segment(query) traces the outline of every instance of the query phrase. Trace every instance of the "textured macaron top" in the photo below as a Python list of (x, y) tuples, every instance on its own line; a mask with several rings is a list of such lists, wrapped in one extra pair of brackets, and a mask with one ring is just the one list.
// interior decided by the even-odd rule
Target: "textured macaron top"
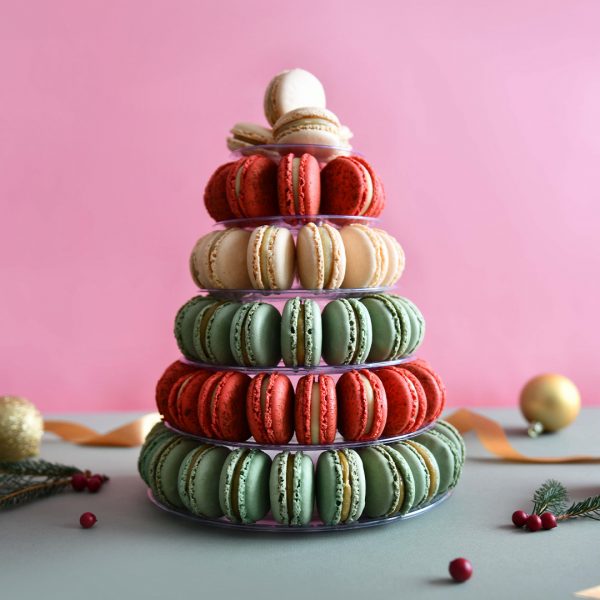
[(313, 300), (297, 297), (289, 300), (285, 304), (282, 316), (281, 339), (281, 347), (283, 359), (286, 366), (294, 367), (303, 366), (316, 366), (320, 363), (322, 346), (321, 314), (317, 303)]
[(289, 70), (285, 70), (278, 74), (271, 80), (266, 89), (264, 99), (264, 111), (267, 121), (272, 125), (284, 114), (301, 107), (310, 106), (325, 108), (326, 104), (326, 98), (324, 89), (321, 83), (315, 75), (303, 69), (296, 68)]

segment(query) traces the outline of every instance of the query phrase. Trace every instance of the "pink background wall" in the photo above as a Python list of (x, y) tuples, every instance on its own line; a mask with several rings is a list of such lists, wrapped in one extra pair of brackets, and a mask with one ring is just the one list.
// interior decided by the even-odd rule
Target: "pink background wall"
[(154, 380), (178, 354), (171, 334), (174, 312), (194, 291), (186, 263), (194, 240), (211, 226), (201, 201), (204, 184), (215, 167), (229, 158), (223, 139), (235, 120), (261, 120), (262, 93), (270, 77), (281, 69), (300, 65), (320, 76), (328, 93), (328, 104), (355, 132), (355, 146), (369, 157), (386, 185), (388, 196), (385, 226), (401, 240), (409, 259), (400, 290), (420, 304), (429, 324), (423, 352), (447, 381), (452, 405), (513, 405), (523, 381), (541, 371), (558, 371), (574, 378), (586, 403), (597, 403), (599, 340), (600, 208), (600, 5), (597, 1), (315, 2), (300, 9), (295, 2), (66, 1), (0, 2), (0, 191), (2, 233), (0, 237), (0, 392), (26, 395), (44, 410), (152, 409)]

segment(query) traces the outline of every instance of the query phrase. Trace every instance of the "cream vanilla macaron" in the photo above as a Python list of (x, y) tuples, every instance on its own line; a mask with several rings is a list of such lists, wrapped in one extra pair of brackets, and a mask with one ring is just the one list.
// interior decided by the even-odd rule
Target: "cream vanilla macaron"
[(235, 124), (230, 130), (231, 136), (227, 138), (226, 142), (229, 150), (233, 151), (258, 145), (264, 145), (273, 143), (272, 129), (257, 124), (246, 122), (240, 122)]
[(389, 263), (390, 258), (388, 247), (379, 233), (375, 230), (362, 224), (354, 224), (343, 227), (340, 231), (344, 246), (348, 263), (352, 267), (347, 269), (341, 288), (375, 288), (381, 286), (388, 277)]
[(272, 125), (284, 114), (301, 107), (310, 106), (326, 108), (326, 98), (323, 86), (317, 77), (304, 69), (296, 68), (295, 69), (285, 70), (276, 75), (270, 82), (267, 87), (264, 98), (264, 111), (267, 121)]
[(302, 286), (306, 289), (338, 289), (342, 284), (346, 271), (346, 254), (343, 241), (339, 231), (334, 227), (326, 223), (319, 226), (313, 223), (307, 223), (298, 232), (296, 252), (298, 272)]
[(276, 143), (281, 144), (312, 144), (317, 145), (340, 146), (340, 123), (336, 115), (327, 109), (313, 106), (309, 106), (295, 109), (281, 116), (273, 126), (273, 136)]
[(296, 258), (294, 241), (291, 233), (287, 228), (267, 225), (263, 225), (253, 230), (250, 236), (247, 248), (247, 268), (250, 281), (254, 289), (290, 289), (294, 279)]
[(239, 289), (248, 289), (252, 287), (246, 264), (246, 255), (251, 232), (238, 228), (230, 228), (223, 230), (212, 232), (201, 238), (195, 245), (190, 258), (190, 269), (194, 282), (202, 288)]

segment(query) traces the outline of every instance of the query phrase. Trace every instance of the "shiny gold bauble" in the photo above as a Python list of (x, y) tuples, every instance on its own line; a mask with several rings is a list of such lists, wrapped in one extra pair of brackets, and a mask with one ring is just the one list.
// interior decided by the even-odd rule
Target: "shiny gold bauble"
[(581, 401), (578, 389), (570, 379), (558, 374), (543, 374), (532, 379), (524, 386), (520, 396), (520, 408), (525, 418), (531, 425), (529, 434), (534, 436), (542, 432), (553, 432), (565, 427), (575, 420), (580, 410)]
[(43, 419), (37, 408), (30, 402), (24, 398), (13, 396), (0, 396), (0, 460), (9, 461), (16, 461), (39, 455), (40, 444), (43, 433)]

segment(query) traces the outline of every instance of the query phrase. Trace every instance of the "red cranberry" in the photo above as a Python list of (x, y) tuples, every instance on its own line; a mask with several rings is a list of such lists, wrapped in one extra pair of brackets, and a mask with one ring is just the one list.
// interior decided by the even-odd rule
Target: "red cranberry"
[(97, 476), (92, 476), (94, 477), (90, 477), (87, 481), (87, 485), (89, 492), (94, 493), (98, 492), (102, 486), (103, 482), (101, 478)]
[(522, 510), (518, 510), (512, 513), (512, 521), (515, 526), (519, 528), (523, 527), (526, 523), (529, 516), (527, 513)]
[(82, 528), (87, 529), (93, 527), (97, 520), (96, 516), (90, 512), (84, 512), (80, 517), (80, 524)]
[(542, 522), (541, 517), (535, 514), (531, 514), (527, 519), (526, 524), (528, 530), (532, 532), (538, 532), (542, 527)]
[(549, 530), (557, 526), (557, 522), (556, 518), (554, 514), (550, 512), (545, 512), (540, 516), (542, 528), (546, 530)]
[(100, 479), (102, 482), (106, 482), (109, 481), (109, 477), (103, 474), (100, 474), (96, 473), (92, 475), (92, 477), (96, 477)]
[(86, 487), (87, 483), (87, 478), (82, 473), (77, 473), (71, 476), (71, 486), (75, 491), (79, 492), (83, 491)]
[(471, 577), (473, 570), (471, 563), (467, 559), (463, 558), (457, 558), (449, 563), (449, 572), (452, 578), (457, 582), (461, 583), (467, 581)]

